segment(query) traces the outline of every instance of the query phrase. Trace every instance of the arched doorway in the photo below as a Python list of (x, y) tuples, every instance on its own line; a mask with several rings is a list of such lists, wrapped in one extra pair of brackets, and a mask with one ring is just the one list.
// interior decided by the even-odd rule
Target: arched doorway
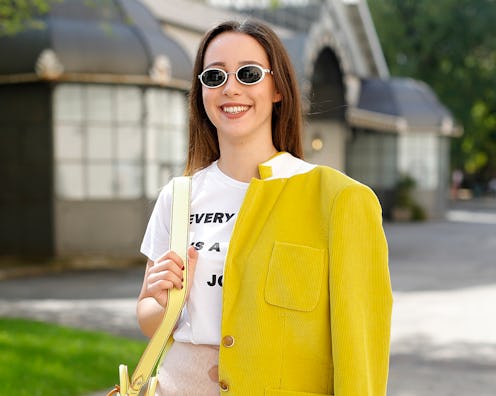
[(309, 103), (309, 111), (307, 115), (307, 127), (305, 137), (306, 154), (309, 161), (334, 167), (341, 170), (345, 169), (345, 142), (348, 129), (345, 119), (346, 104), (345, 95), (345, 88), (343, 80), (343, 75), (338, 58), (332, 49), (328, 47), (324, 47), (317, 56), (313, 66), (313, 72), (310, 79), (311, 87), (308, 99)]

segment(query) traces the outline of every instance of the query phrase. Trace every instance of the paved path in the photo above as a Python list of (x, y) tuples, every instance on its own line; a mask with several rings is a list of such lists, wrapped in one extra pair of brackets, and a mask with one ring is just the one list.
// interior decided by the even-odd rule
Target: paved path
[(0, 281), (0, 316), (13, 316), (38, 319), (81, 328), (102, 330), (115, 334), (145, 339), (140, 332), (136, 322), (135, 305), (142, 279), (144, 267), (142, 268), (124, 268), (113, 270), (86, 270), (52, 273), (34, 277), (17, 277), (13, 279)]
[[(496, 390), (496, 202), (487, 201), (480, 205), (467, 204), (459, 205), (448, 213), (448, 221), (413, 224), (385, 224), (390, 247), (390, 267), (395, 301), (393, 315), (389, 396), (421, 396), (425, 395), (448, 396), (468, 395), (475, 396), (495, 396)], [(74, 271), (34, 277), (19, 278), (0, 281), (0, 316), (31, 317), (84, 328), (105, 330), (112, 333), (141, 338), (134, 316), (135, 299), (141, 282), (143, 268), (126, 268), (117, 270)]]
[(400, 224), (386, 224), (386, 230), (390, 246), (390, 265), (395, 302), (393, 312), (390, 376), (388, 396), (419, 396), (423, 395), (452, 396), (459, 395), (496, 396), (496, 201), (485, 201), (482, 206), (465, 203), (459, 204), (448, 213), (448, 221), (408, 225)]

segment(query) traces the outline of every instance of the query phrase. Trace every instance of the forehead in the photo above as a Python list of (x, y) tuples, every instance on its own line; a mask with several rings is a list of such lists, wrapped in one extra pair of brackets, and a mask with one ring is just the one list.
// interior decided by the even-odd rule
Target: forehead
[(214, 63), (229, 65), (235, 65), (247, 62), (255, 62), (268, 67), (268, 57), (262, 45), (254, 38), (246, 34), (238, 32), (224, 32), (215, 37), (209, 44), (205, 52), (204, 59), (204, 66)]

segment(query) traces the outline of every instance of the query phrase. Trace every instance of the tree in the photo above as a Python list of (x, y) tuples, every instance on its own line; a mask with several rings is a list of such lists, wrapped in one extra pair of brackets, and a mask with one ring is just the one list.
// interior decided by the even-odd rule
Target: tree
[(62, 0), (0, 0), (0, 37), (6, 35), (12, 35), (26, 29), (43, 28), (44, 26), (43, 22), (38, 18), (48, 12), (52, 4)]
[(476, 182), (485, 182), (490, 178), (496, 176), (496, 31), (495, 27), (496, 15), (496, 0), (369, 0), (369, 5), (383, 49), (392, 74), (413, 77), (427, 82), (436, 92), (442, 101), (452, 112), (464, 129), (464, 136), (452, 140), (452, 166), (463, 169)]

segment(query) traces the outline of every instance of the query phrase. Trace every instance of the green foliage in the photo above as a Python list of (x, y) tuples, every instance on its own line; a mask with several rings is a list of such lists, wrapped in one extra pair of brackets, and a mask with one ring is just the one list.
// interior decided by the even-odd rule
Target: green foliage
[(125, 339), (98, 332), (84, 331), (38, 322), (26, 320), (0, 318), (0, 373), (1, 393), (6, 395), (27, 396), (35, 395), (42, 396), (72, 396), (83, 395), (95, 390), (110, 389), (118, 380), (118, 366), (122, 363), (127, 364), (131, 373), (146, 345), (145, 342)]
[(413, 197), (413, 192), (416, 185), (414, 178), (407, 174), (403, 174), (398, 180), (395, 187), (395, 196), (394, 207), (397, 209), (402, 209), (408, 211), (409, 220), (416, 221), (422, 221), (426, 219), (427, 215), (424, 209), (417, 203)]
[(454, 114), (456, 118), (463, 126), (464, 134), (461, 138), (453, 139), (452, 150), (452, 166), (464, 169), (476, 179), (482, 180), (496, 175), (496, 132), (495, 128), (496, 106), (496, 37), (494, 25), (496, 18), (496, 0), (368, 0), (369, 5), (382, 46), (392, 74), (413, 77), (427, 82), (436, 92), (442, 101)]
[(396, 193), (395, 206), (402, 207), (406, 208), (411, 206), (413, 202), (412, 195), (413, 190), (416, 184), (414, 179), (408, 175), (404, 175), (399, 178), (396, 184), (395, 193)]
[[(25, 30), (34, 29), (44, 29), (45, 25), (43, 18), (51, 9), (57, 3), (62, 3), (67, 0), (0, 0), (0, 37), (8, 35), (15, 35)], [(115, 18), (118, 11), (116, 11), (117, 7), (112, 0), (84, 0), (84, 6), (89, 7), (97, 8), (102, 19), (101, 28), (108, 33), (112, 33), (110, 24), (107, 22)], [(133, 21), (126, 21), (131, 24)]]
[(0, 36), (16, 34), (25, 29), (41, 29), (45, 26), (40, 17), (47, 13), (53, 3), (62, 1), (60, 0), (0, 0)]

